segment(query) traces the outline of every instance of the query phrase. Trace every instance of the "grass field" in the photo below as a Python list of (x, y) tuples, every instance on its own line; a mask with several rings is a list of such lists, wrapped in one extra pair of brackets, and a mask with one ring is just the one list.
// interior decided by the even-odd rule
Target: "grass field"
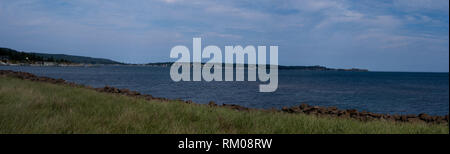
[(361, 122), (356, 120), (327, 117), (320, 117), (308, 115), (257, 111), (243, 112), (235, 111), (230, 109), (187, 104), (180, 102), (158, 102), (118, 95), (97, 92), (93, 90), (82, 88), (76, 88), (46, 83), (28, 81), (12, 78), (0, 77), (0, 134), (19, 133), (64, 133), (146, 133), (159, 134), (186, 133), (190, 134), (195, 133), (207, 134), (214, 133), (230, 133), (247, 134), (251, 133), (304, 134), (358, 134), (362, 133), (377, 134), (393, 133), (398, 134), (423, 134), (427, 133), (442, 134), (449, 134), (449, 125), (443, 125), (419, 123), (399, 123), (387, 121), (381, 121)]

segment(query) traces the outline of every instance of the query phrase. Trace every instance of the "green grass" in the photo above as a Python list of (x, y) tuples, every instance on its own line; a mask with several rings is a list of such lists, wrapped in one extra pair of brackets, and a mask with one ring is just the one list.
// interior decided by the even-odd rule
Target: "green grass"
[(443, 125), (419, 123), (399, 123), (387, 121), (379, 121), (363, 122), (351, 119), (347, 119), (275, 112), (252, 111), (248, 112), (241, 112), (224, 108), (210, 107), (203, 105), (192, 105), (179, 102), (158, 102), (118, 95), (97, 92), (92, 90), (45, 83), (28, 81), (12, 78), (0, 77), (0, 134), (17, 133), (132, 133), (164, 133), (199, 133), (203, 134), (218, 133), (230, 133), (247, 134), (251, 133), (312, 134), (324, 134), (371, 133), (380, 134), (391, 133), (400, 134), (449, 133), (448, 125)]

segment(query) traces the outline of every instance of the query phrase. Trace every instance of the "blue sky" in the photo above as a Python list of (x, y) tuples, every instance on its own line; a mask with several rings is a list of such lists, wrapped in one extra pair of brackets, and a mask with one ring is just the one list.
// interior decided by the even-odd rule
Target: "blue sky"
[(337, 68), (365, 68), (377, 71), (430, 71), (449, 72), (449, 0), (278, 0), (141, 0), (108, 0), (0, 0), (0, 46), (27, 51), (68, 54), (107, 58), (122, 62), (133, 63), (140, 63), (170, 61), (169, 54), (172, 47), (176, 45), (192, 46), (192, 37), (203, 37), (202, 45), (216, 45), (222, 48), (226, 45), (279, 45), (279, 63), (283, 65), (320, 65)]

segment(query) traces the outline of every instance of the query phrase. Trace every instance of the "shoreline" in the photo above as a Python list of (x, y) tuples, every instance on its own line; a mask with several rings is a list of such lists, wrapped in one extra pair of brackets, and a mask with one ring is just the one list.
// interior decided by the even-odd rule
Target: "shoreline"
[[(19, 63), (14, 63), (4, 62), (0, 61), (0, 66), (21, 66), (44, 67), (82, 67), (105, 66), (139, 66), (162, 67), (169, 67), (174, 63), (172, 62), (151, 63), (141, 64), (133, 64), (129, 63), (129, 64), (124, 63), (118, 64), (104, 64), (98, 63), (100, 64), (84, 63), (64, 63), (50, 62), (46, 62), (42, 61), (42, 62)], [(318, 65), (314, 66), (293, 66), (281, 65), (277, 65), (278, 70), (293, 70), (316, 71), (326, 71), (349, 72), (372, 72), (367, 69), (353, 68), (330, 68), (323, 66)], [(242, 64), (244, 68), (253, 67), (257, 68), (259, 66), (255, 64)], [(193, 64), (194, 63), (190, 63), (191, 68)], [(206, 63), (200, 63), (202, 66)], [(233, 67), (236, 67), (236, 64), (233, 64)], [(222, 65), (226, 65), (226, 63), (222, 63)], [(266, 65), (266, 67), (270, 67), (270, 65)]]
[(302, 114), (322, 116), (327, 116), (343, 118), (349, 118), (356, 119), (362, 121), (379, 120), (383, 119), (388, 121), (407, 122), (420, 122), (441, 124), (444, 123), (448, 123), (449, 119), (448, 114), (444, 116), (432, 116), (424, 113), (416, 115), (414, 114), (403, 115), (393, 114), (395, 115), (374, 113), (363, 111), (359, 111), (355, 109), (339, 109), (336, 107), (330, 107), (312, 106), (307, 104), (303, 104), (295, 106), (289, 107), (284, 107), (280, 110), (276, 109), (260, 109), (244, 107), (239, 105), (231, 104), (225, 104), (219, 105), (212, 101), (207, 104), (201, 104), (195, 103), (190, 100), (185, 101), (181, 100), (156, 97), (148, 94), (142, 94), (138, 92), (127, 89), (120, 89), (113, 87), (106, 86), (102, 88), (95, 88), (88, 86), (77, 84), (72, 82), (68, 82), (63, 79), (56, 79), (47, 77), (43, 77), (37, 76), (31, 73), (25, 72), (19, 72), (8, 70), (0, 70), (0, 76), (12, 77), (21, 79), (26, 80), (42, 82), (72, 86), (73, 87), (80, 87), (94, 90), (99, 92), (108, 93), (118, 94), (132, 97), (136, 97), (143, 98), (147, 100), (157, 100), (162, 102), (177, 101), (181, 101), (188, 104), (199, 105), (207, 105), (211, 107), (222, 107), (240, 111), (244, 111), (257, 110), (271, 112), (284, 112), (294, 114)]

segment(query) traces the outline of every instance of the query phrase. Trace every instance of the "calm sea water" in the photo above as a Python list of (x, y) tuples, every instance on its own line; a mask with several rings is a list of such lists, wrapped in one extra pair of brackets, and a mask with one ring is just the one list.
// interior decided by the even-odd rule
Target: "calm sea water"
[(192, 100), (199, 103), (207, 103), (212, 100), (219, 104), (235, 104), (255, 108), (280, 108), (284, 106), (293, 106), (305, 102), (312, 105), (329, 106), (335, 106), (342, 109), (355, 109), (378, 113), (403, 114), (413, 114), (426, 113), (434, 115), (446, 115), (449, 111), (449, 73), (415, 73), (393, 72), (343, 72), (288, 70), (279, 70), (279, 85), (277, 91), (272, 93), (258, 93), (260, 83), (255, 82), (173, 82), (169, 75), (169, 68), (161, 67), (137, 66), (110, 66), (88, 67), (37, 67), (15, 66), (0, 66), (0, 69), (29, 72), (41, 76), (46, 76), (54, 78), (62, 78), (69, 81), (94, 87), (113, 86), (119, 88), (126, 88), (159, 97), (164, 97), (174, 99)]

